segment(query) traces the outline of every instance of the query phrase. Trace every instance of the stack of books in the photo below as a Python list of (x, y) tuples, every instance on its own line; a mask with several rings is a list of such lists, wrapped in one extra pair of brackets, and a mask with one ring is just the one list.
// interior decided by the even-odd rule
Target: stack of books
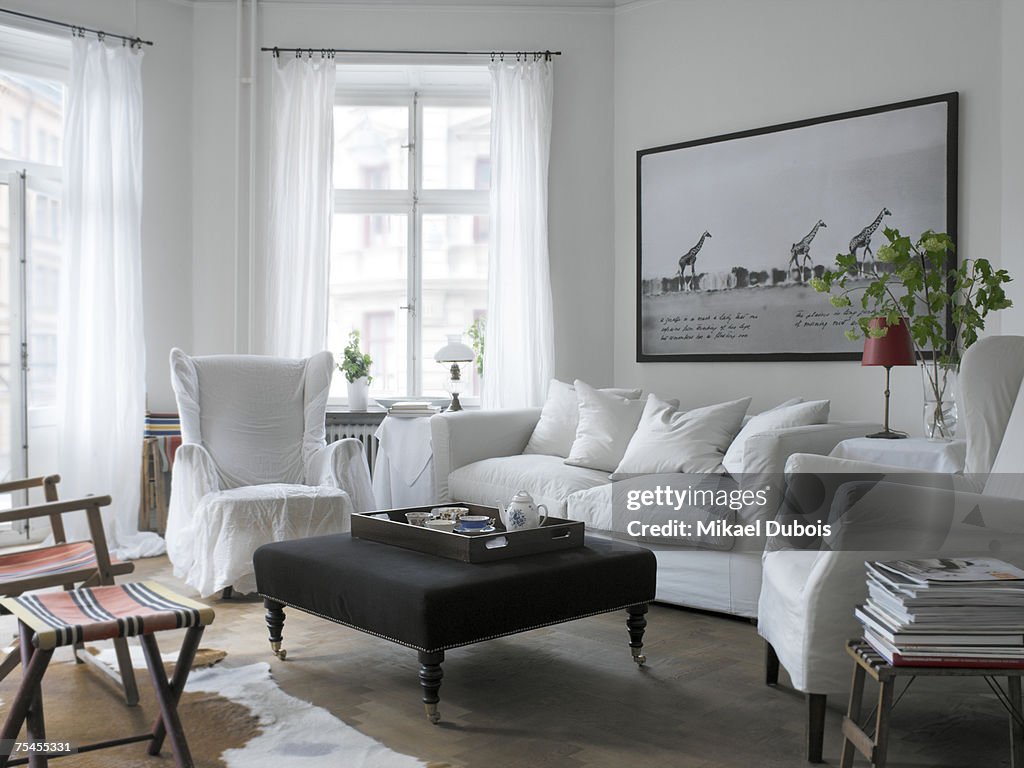
[(388, 415), (402, 417), (416, 417), (431, 416), (440, 412), (440, 408), (425, 401), (403, 401), (394, 403), (388, 410)]
[(854, 612), (863, 625), (865, 640), (893, 666), (1024, 668), (1024, 570), (994, 558), (981, 558), (905, 560), (867, 563), (868, 601)]
[(180, 436), (180, 419), (178, 413), (164, 413), (147, 411), (145, 416), (144, 437), (159, 437)]

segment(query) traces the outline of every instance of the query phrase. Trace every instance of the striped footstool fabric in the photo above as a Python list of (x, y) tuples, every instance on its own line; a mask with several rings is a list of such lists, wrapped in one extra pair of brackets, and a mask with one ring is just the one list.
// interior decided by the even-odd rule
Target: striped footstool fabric
[(12, 581), (97, 568), (95, 549), (91, 541), (79, 541), (7, 554), (0, 556), (0, 581)]
[(214, 620), (213, 608), (186, 598), (155, 582), (140, 582), (59, 592), (28, 594), (16, 597), (0, 598), (0, 604), (34, 632), (34, 645), (41, 650), (94, 641), (147, 634), (165, 630), (206, 626)]

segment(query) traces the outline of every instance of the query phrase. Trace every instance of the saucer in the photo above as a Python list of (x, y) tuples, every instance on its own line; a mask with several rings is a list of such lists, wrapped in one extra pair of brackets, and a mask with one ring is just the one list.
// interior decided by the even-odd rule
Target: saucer
[(473, 535), (487, 533), (491, 533), (496, 531), (496, 527), (492, 525), (484, 528), (468, 528), (456, 527), (453, 532), (469, 535)]

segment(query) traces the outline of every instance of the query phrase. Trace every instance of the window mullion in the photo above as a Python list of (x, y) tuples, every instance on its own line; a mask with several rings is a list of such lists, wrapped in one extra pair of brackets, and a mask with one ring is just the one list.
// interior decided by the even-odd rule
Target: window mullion
[(422, 322), (422, 289), (421, 224), (418, 202), (420, 192), (421, 162), (420, 110), (418, 92), (413, 92), (411, 100), (409, 114), (410, 153), (409, 158), (409, 188), (411, 192), (408, 233), (409, 238), (408, 285), (409, 303), (413, 310), (409, 311), (407, 362), (408, 366), (407, 381), (407, 388), (410, 395), (417, 396), (422, 392), (421, 374), (419, 361), (421, 354)]

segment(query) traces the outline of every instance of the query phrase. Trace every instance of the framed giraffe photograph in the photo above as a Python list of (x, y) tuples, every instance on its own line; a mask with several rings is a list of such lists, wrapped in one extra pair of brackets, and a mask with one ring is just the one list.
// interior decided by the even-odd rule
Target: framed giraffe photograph
[(835, 308), (808, 283), (834, 263), (837, 254), (854, 254), (859, 264), (872, 265), (886, 227), (916, 235), (930, 229), (957, 237), (958, 96), (956, 92), (637, 151), (637, 362), (763, 360), (859, 360), (862, 344), (844, 336), (855, 316), (850, 308)]

